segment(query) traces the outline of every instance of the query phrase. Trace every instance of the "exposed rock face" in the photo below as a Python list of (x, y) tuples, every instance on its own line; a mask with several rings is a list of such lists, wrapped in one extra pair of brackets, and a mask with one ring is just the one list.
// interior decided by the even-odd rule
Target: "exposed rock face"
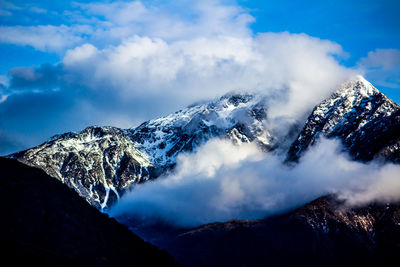
[(75, 190), (90, 203), (98, 208), (104, 209), (111, 205), (133, 184), (142, 182), (155, 178), (171, 169), (176, 163), (178, 153), (193, 151), (210, 139), (215, 137), (230, 138), (234, 143), (251, 142), (256, 142), (265, 150), (271, 149), (274, 139), (263, 123), (266, 118), (266, 108), (262, 97), (246, 94), (240, 95), (234, 94), (225, 96), (210, 103), (195, 105), (162, 118), (146, 122), (136, 128), (125, 130), (113, 127), (89, 127), (79, 133), (67, 133), (55, 136), (48, 141), (34, 148), (11, 155), (11, 157), (31, 166), (42, 168), (50, 175), (58, 179)]
[(234, 220), (223, 223), (216, 223), (204, 225), (194, 229), (169, 229), (161, 225), (162, 231), (155, 225), (144, 228), (136, 227), (135, 229), (139, 235), (159, 246), (166, 249), (181, 263), (186, 266), (358, 266), (362, 265), (373, 266), (382, 266), (397, 258), (400, 251), (400, 204), (372, 204), (361, 207), (348, 207), (341, 201), (332, 196), (320, 198), (306, 205), (291, 212), (261, 220)]
[(1, 260), (5, 265), (20, 266), (157, 266), (177, 266), (173, 258), (163, 251), (144, 241), (123, 226), (91, 206), (75, 192), (52, 177), (48, 176), (43, 170), (27, 166), (15, 160), (0, 157), (0, 200), (2, 204), (2, 214), (0, 222), (0, 239), (2, 246), (0, 252)]
[[(26, 164), (40, 168), (74, 190), (92, 205), (100, 209), (105, 209), (114, 203), (129, 188), (135, 184), (145, 182), (171, 171), (176, 164), (179, 154), (193, 151), (212, 138), (228, 138), (237, 144), (255, 142), (265, 151), (272, 151), (282, 143), (267, 126), (267, 108), (263, 97), (249, 94), (231, 94), (211, 102), (192, 106), (164, 117), (146, 122), (136, 128), (122, 129), (111, 127), (89, 127), (79, 133), (67, 133), (59, 135), (38, 146), (9, 156)], [(323, 197), (292, 212), (262, 220), (236, 220), (224, 223), (210, 224), (193, 229), (176, 229), (168, 225), (136, 225), (133, 229), (146, 239), (170, 251), (181, 262), (188, 265), (246, 266), (273, 265), (280, 266), (297, 264), (310, 266), (333, 265), (377, 265), (391, 259), (400, 252), (400, 204), (374, 204), (357, 208), (349, 208), (333, 197)], [(375, 159), (400, 163), (400, 108), (360, 76), (340, 86), (338, 91), (315, 107), (304, 126), (294, 134), (297, 138), (287, 152), (287, 146), (282, 146), (288, 162), (297, 162), (310, 146), (318, 142), (318, 137), (336, 138), (342, 141), (344, 147), (355, 160), (368, 161)], [(291, 127), (292, 133), (297, 127)]]
[(344, 146), (356, 160), (369, 161), (375, 158), (400, 163), (400, 107), (375, 88), (360, 76), (355, 79), (343, 84), (340, 89), (329, 98), (323, 101), (315, 107), (305, 124), (297, 139), (288, 150), (288, 161), (297, 161), (314, 142), (321, 136), (328, 138), (337, 138), (341, 140)]
[(79, 133), (68, 133), (54, 137), (49, 141), (41, 145), (28, 150), (13, 155), (13, 157), (26, 164), (41, 168), (50, 175), (58, 179), (75, 190), (91, 204), (99, 208), (105, 208), (107, 204), (111, 203), (118, 199), (120, 194), (133, 183), (140, 182), (149, 179), (153, 166), (151, 162), (135, 148), (133, 143), (122, 129), (110, 127), (89, 127)]
[[(41, 168), (75, 190), (90, 203), (100, 209), (104, 209), (112, 205), (131, 186), (165, 174), (173, 168), (180, 153), (193, 151), (212, 138), (228, 138), (237, 144), (255, 141), (263, 151), (271, 151), (287, 141), (280, 140), (267, 125), (267, 111), (266, 102), (263, 96), (247, 94), (229, 94), (211, 102), (192, 106), (164, 117), (146, 122), (136, 128), (122, 129), (111, 127), (89, 127), (79, 133), (67, 133), (55, 136), (47, 142), (31, 149), (10, 156), (29, 165)], [(314, 142), (321, 136), (341, 139), (345, 147), (356, 160), (368, 161), (377, 158), (400, 163), (400, 108), (360, 76), (342, 85), (337, 92), (314, 108), (303, 128), (297, 138), (288, 151), (285, 145), (281, 148), (287, 155), (287, 161), (297, 161)], [(292, 127), (291, 132), (298, 127)]]

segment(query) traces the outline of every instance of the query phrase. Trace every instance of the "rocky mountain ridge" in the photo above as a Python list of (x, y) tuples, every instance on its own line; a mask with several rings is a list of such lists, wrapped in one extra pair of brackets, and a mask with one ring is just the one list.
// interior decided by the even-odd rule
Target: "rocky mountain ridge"
[(262, 97), (248, 94), (228, 94), (212, 102), (192, 106), (164, 117), (146, 122), (136, 128), (128, 129), (121, 129), (113, 127), (89, 127), (78, 133), (67, 133), (53, 137), (48, 141), (36, 147), (9, 156), (29, 165), (40, 168), (75, 190), (90, 203), (100, 209), (105, 209), (117, 201), (122, 194), (135, 183), (139, 183), (156, 178), (172, 169), (176, 163), (176, 156), (183, 152), (191, 152), (209, 140), (216, 137), (227, 138), (238, 144), (244, 142), (255, 142), (266, 151), (272, 147), (273, 137), (264, 126), (263, 122), (266, 118), (266, 108)]
[[(267, 126), (268, 116), (268, 108), (264, 96), (249, 94), (229, 94), (210, 102), (194, 105), (161, 118), (148, 121), (135, 128), (123, 129), (112, 127), (89, 127), (79, 133), (67, 133), (55, 136), (48, 141), (36, 147), (9, 156), (29, 165), (41, 168), (51, 175), (75, 190), (90, 203), (100, 209), (105, 209), (117, 201), (123, 193), (137, 183), (141, 183), (172, 171), (179, 153), (192, 152), (212, 138), (227, 138), (238, 144), (246, 142), (255, 142), (263, 151), (271, 151), (280, 145), (279, 137)], [(400, 163), (400, 107), (359, 76), (345, 83), (331, 96), (316, 106), (287, 152), (287, 162), (295, 162), (303, 155), (310, 145), (314, 144), (320, 136), (341, 139), (345, 149), (357, 160), (367, 161), (377, 158)]]
[(337, 138), (341, 140), (345, 148), (355, 160), (368, 161), (375, 159), (400, 163), (400, 107), (394, 102), (389, 99), (374, 87), (362, 77), (360, 76), (343, 84), (333, 95), (316, 106), (308, 118), (302, 130), (288, 151), (288, 161), (297, 161), (314, 142), (321, 136), (328, 138)]

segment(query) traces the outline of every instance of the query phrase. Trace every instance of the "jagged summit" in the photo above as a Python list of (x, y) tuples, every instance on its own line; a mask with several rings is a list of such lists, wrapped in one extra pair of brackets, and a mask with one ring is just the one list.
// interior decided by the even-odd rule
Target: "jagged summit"
[(10, 156), (30, 165), (44, 169), (47, 173), (63, 182), (75, 190), (91, 204), (102, 209), (106, 208), (116, 201), (132, 184), (139, 183), (156, 178), (172, 169), (176, 163), (178, 153), (194, 151), (200, 146), (209, 140), (217, 137), (230, 139), (237, 144), (245, 142), (257, 142), (265, 151), (269, 149), (274, 141), (272, 136), (264, 125), (267, 111), (263, 97), (250, 94), (230, 94), (207, 103), (198, 104), (184, 109), (161, 118), (145, 122), (136, 128), (126, 129), (121, 129), (114, 127), (105, 127), (91, 126), (78, 133), (69, 132), (64, 134), (53, 136), (49, 141), (31, 149), (17, 153)]
[(400, 162), (400, 107), (394, 102), (389, 99), (361, 76), (357, 76), (343, 84), (337, 91), (314, 108), (298, 137), (292, 145), (289, 150), (287, 158), (290, 161), (297, 161), (314, 142), (321, 136), (328, 138), (337, 138), (341, 140), (344, 146), (356, 160), (368, 161), (374, 158), (380, 158), (396, 162)]
[(276, 150), (287, 154), (287, 161), (297, 161), (305, 152), (321, 136), (328, 138), (339, 138), (354, 159), (366, 161), (378, 158), (400, 163), (400, 107), (375, 88), (360, 75), (344, 83), (336, 92), (316, 106), (305, 123), (301, 131), (296, 127), (291, 127), (287, 131), (295, 132), (296, 139), (287, 150), (287, 144), (268, 127), (268, 108), (265, 96), (256, 94), (230, 93), (212, 101), (196, 104), (166, 116), (145, 122), (136, 128), (126, 129), (92, 126), (78, 133), (70, 132), (52, 137), (49, 141), (38, 146), (10, 156), (29, 165), (41, 168), (51, 175), (75, 190), (91, 204), (102, 209), (109, 207), (131, 186), (164, 175), (174, 169), (178, 154), (192, 152), (212, 138), (227, 138), (237, 144), (253, 142), (266, 152), (282, 147)]
[(355, 96), (369, 97), (375, 94), (381, 93), (375, 87), (362, 76), (361, 75), (357, 75), (345, 81), (341, 86), (340, 86), (336, 92), (336, 94), (343, 96), (347, 95), (348, 96), (354, 95)]
[(255, 141), (267, 149), (271, 144), (273, 140), (272, 136), (264, 127), (263, 122), (267, 117), (264, 99), (260, 96), (245, 94), (230, 94), (208, 103), (201, 104), (187, 108), (158, 119), (148, 121), (135, 128), (128, 131), (131, 138), (137, 145), (138, 149), (145, 152), (149, 160), (157, 164), (166, 165), (173, 165), (176, 160), (176, 156), (182, 151), (191, 151), (211, 138), (228, 135), (232, 139), (237, 142), (250, 142)]

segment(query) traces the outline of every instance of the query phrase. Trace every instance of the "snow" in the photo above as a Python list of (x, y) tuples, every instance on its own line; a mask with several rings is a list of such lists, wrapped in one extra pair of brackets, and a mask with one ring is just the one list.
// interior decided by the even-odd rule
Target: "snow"
[[(23, 159), (51, 173), (53, 173), (84, 197), (97, 203), (102, 209), (106, 208), (110, 190), (120, 197), (118, 192), (128, 189), (130, 184), (150, 179), (149, 170), (152, 166), (166, 168), (176, 163), (177, 155), (182, 151), (188, 152), (181, 147), (193, 145), (194, 150), (202, 144), (215, 137), (222, 137), (231, 139), (236, 144), (252, 142), (271, 147), (279, 142), (269, 130), (263, 119), (256, 116), (257, 111), (267, 108), (263, 96), (246, 94), (230, 94), (210, 102), (193, 105), (179, 111), (157, 119), (148, 121), (136, 128), (124, 130), (112, 127), (89, 127), (78, 133), (67, 133), (53, 137), (51, 142), (43, 144), (26, 152)], [(364, 135), (363, 126), (374, 118), (388, 116), (396, 111), (394, 102), (384, 98), (383, 104), (374, 112), (374, 102), (379, 92), (360, 75), (343, 84), (336, 93), (316, 106), (306, 124), (308, 136), (300, 135), (297, 140), (304, 140), (322, 135), (327, 135), (335, 129), (339, 130), (346, 125), (356, 123), (356, 132), (361, 131), (360, 136)], [(117, 172), (121, 165), (121, 161), (124, 155), (131, 159), (130, 166), (134, 165), (134, 170), (129, 179), (123, 182), (123, 187), (115, 188), (124, 177), (118, 177)], [(93, 189), (102, 184), (106, 189), (106, 193)], [(74, 155), (75, 164), (68, 161), (69, 155)], [(79, 184), (75, 184), (76, 179), (86, 179), (83, 186), (81, 180)], [(298, 147), (298, 154), (304, 148)], [(244, 125), (245, 129), (241, 129), (238, 125)], [(65, 163), (65, 171), (61, 172)], [(81, 176), (75, 177), (76, 172)]]
[(101, 205), (101, 210), (105, 210), (103, 209), (105, 208), (108, 201), (108, 200), (110, 189), (109, 187), (104, 188), (106, 189), (106, 193), (103, 203)]
[[(252, 108), (259, 104), (263, 104), (263, 97), (248, 95), (234, 95), (230, 94), (209, 103), (194, 105), (161, 118), (149, 121), (135, 129), (130, 129), (131, 136), (140, 135), (140, 130), (145, 127), (150, 130), (143, 142), (135, 146), (138, 150), (145, 154), (148, 160), (154, 164), (161, 165), (167, 165), (174, 164), (177, 155), (167, 156), (167, 152), (182, 140), (180, 134), (186, 134), (190, 136), (197, 134), (203, 128), (209, 128), (214, 127), (221, 132), (225, 132), (241, 122), (249, 126), (256, 138), (262, 143), (269, 144), (269, 140), (270, 134), (263, 128), (262, 124), (253, 117), (250, 116)], [(238, 98), (235, 104), (231, 102), (233, 96)], [(203, 135), (205, 142), (210, 137)], [(260, 128), (262, 133), (255, 134)], [(165, 145), (160, 146), (161, 142)]]

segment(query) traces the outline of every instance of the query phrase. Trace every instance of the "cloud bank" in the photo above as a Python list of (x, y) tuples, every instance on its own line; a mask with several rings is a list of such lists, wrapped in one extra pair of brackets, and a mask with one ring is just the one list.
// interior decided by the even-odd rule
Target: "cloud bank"
[(254, 144), (233, 145), (229, 140), (210, 140), (194, 154), (179, 155), (175, 173), (169, 176), (135, 186), (132, 191), (124, 195), (118, 204), (111, 209), (110, 214), (117, 217), (123, 215), (133, 215), (148, 221), (160, 218), (173, 224), (184, 226), (193, 226), (218, 221), (226, 221), (232, 219), (255, 219), (282, 212), (304, 204), (318, 197), (328, 194), (335, 194), (347, 200), (350, 205), (358, 205), (374, 201), (400, 201), (400, 165), (378, 165), (374, 163), (367, 164), (351, 161), (341, 151), (339, 141), (322, 139), (319, 144), (311, 148), (295, 167), (290, 167), (282, 164), (281, 158), (271, 153), (267, 154), (261, 153)]
[[(69, 131), (77, 131), (89, 125), (111, 125), (121, 127), (132, 127), (146, 120), (173, 112), (197, 101), (222, 95), (230, 91), (261, 91), (275, 100), (270, 104), (270, 116), (300, 116), (332, 91), (338, 83), (355, 72), (363, 72), (379, 85), (394, 87), (399, 84), (398, 71), (398, 49), (377, 49), (358, 62), (357, 71), (339, 64), (347, 55), (337, 43), (303, 34), (294, 34), (287, 32), (253, 33), (252, 24), (255, 20), (250, 11), (231, 1), (104, 1), (85, 3), (63, 1), (30, 3), (5, 1), (0, 0), (0, 16), (4, 25), (0, 25), (0, 44), (7, 47), (18, 46), (27, 46), (32, 48), (20, 48), (22, 52), (36, 49), (43, 52), (29, 52), (28, 56), (46, 55), (50, 58), (59, 57), (60, 61), (54, 65), (32, 66), (20, 66), (9, 70), (5, 83), (1, 82), (5, 76), (0, 75), (0, 125), (4, 140), (13, 140), (21, 145), (17, 149), (24, 149), (44, 141), (53, 134)], [(43, 98), (41, 109), (32, 113), (31, 108), (25, 103), (36, 102)], [(15, 151), (11, 150), (1, 146), (0, 156)], [(278, 5), (271, 5), (270, 15), (280, 10)], [(20, 107), (15, 114), (14, 104)], [(394, 88), (392, 97), (398, 97)], [(51, 104), (50, 98), (59, 105)], [(294, 21), (302, 17), (293, 16)]]
[[(90, 125), (109, 125), (126, 128), (135, 126), (142, 122), (180, 109), (195, 102), (220, 96), (231, 91), (261, 92), (271, 98), (269, 117), (298, 117), (305, 114), (316, 104), (331, 93), (341, 81), (354, 74), (353, 70), (340, 65), (339, 60), (345, 54), (337, 43), (301, 34), (292, 34), (287, 32), (253, 34), (249, 26), (254, 19), (247, 10), (237, 5), (229, 5), (216, 1), (197, 1), (190, 4), (183, 2), (167, 5), (154, 5), (138, 1), (105, 3), (76, 4), (74, 12), (68, 13), (68, 17), (73, 18), (75, 23), (68, 26), (27, 26), (4, 28), (9, 33), (0, 41), (33, 46), (40, 50), (55, 50), (63, 56), (59, 64), (13, 68), (8, 73), (9, 86), (0, 90), (0, 116), (5, 119), (0, 124), (6, 140), (14, 138), (17, 143), (26, 143), (24, 148), (34, 145), (56, 133), (80, 129)], [(24, 103), (41, 99), (43, 107), (31, 114)], [(30, 125), (34, 128), (23, 132), (20, 125)], [(0, 148), (0, 154), (15, 152)], [(12, 115), (15, 104), (21, 109)], [(49, 97), (58, 103), (49, 105)], [(181, 7), (174, 10), (171, 5)], [(186, 12), (180, 12), (185, 7)]]

